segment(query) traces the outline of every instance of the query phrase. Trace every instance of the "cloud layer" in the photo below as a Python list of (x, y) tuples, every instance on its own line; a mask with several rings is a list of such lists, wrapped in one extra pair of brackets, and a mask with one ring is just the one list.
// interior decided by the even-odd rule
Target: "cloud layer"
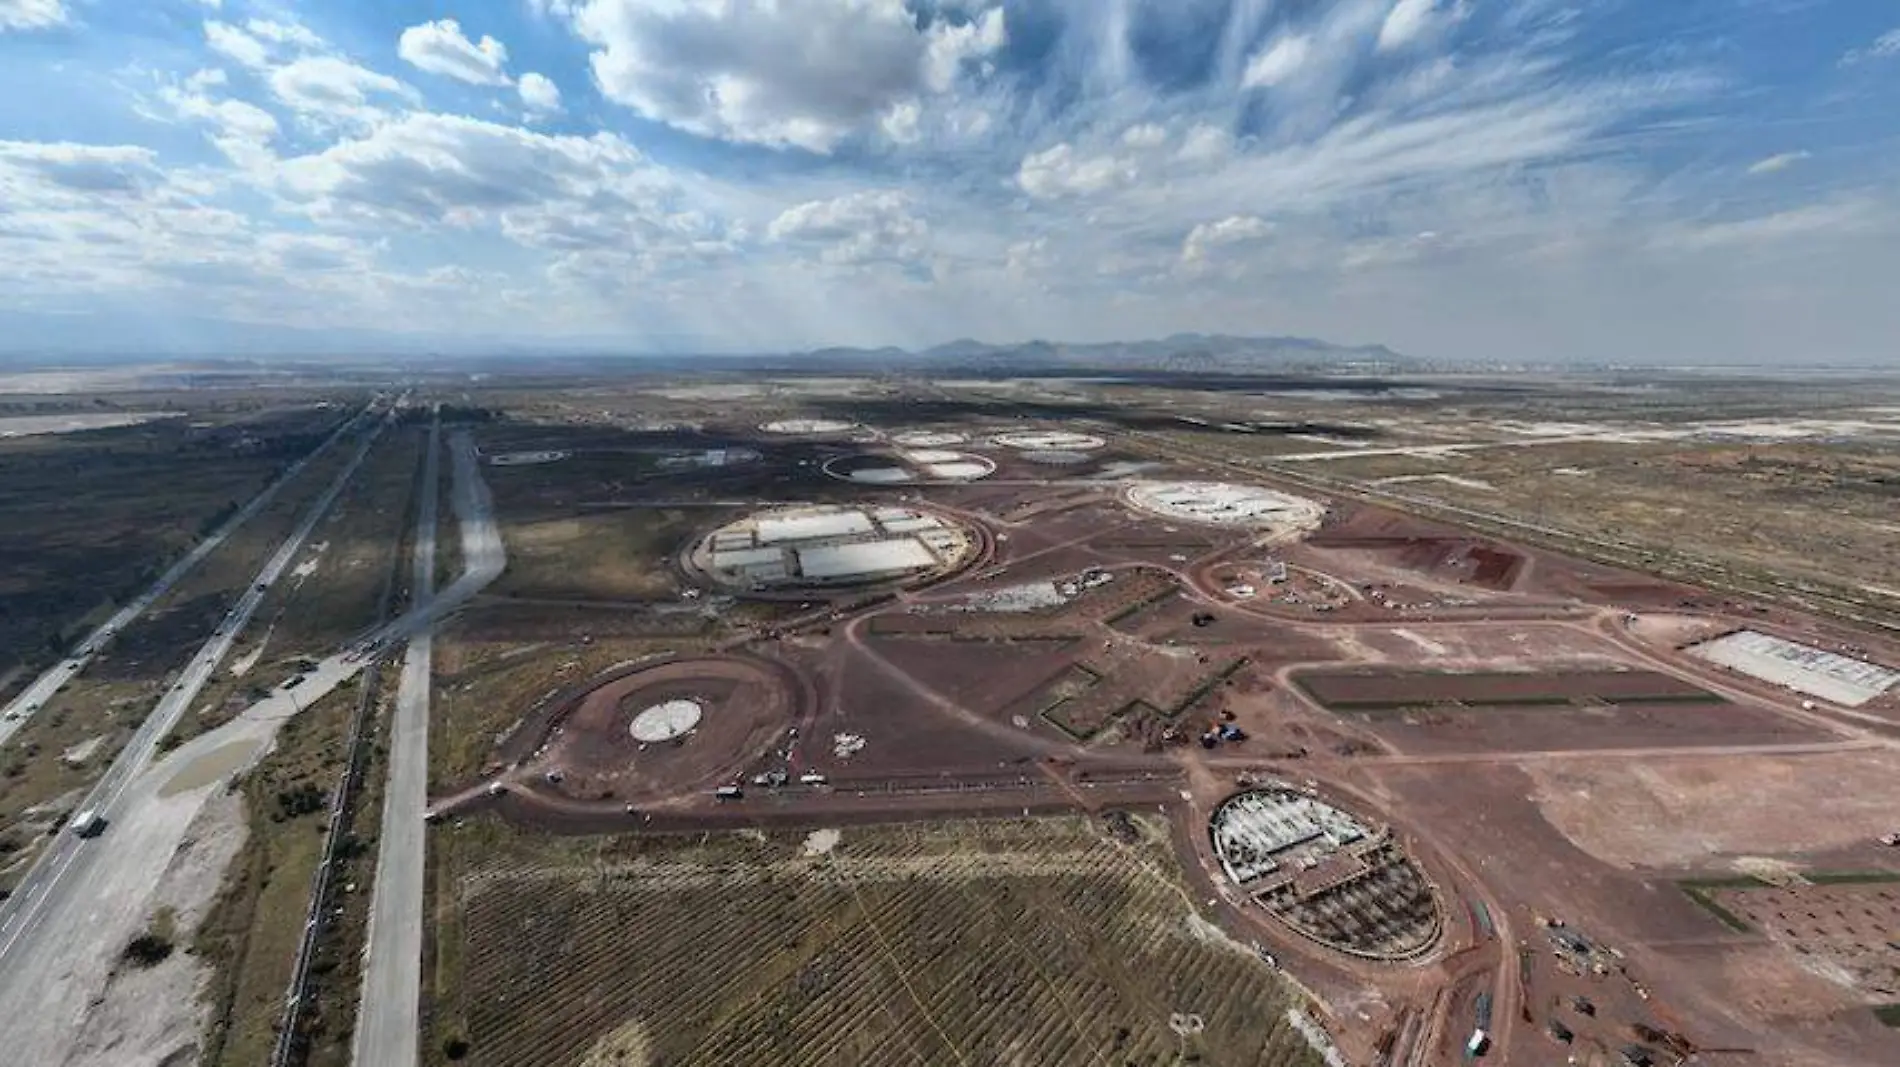
[[(828, 343), (929, 344), (956, 336), (1087, 338), (1202, 330), (1316, 334), (1451, 358), (1645, 360), (1881, 358), (1900, 324), (1878, 281), (1900, 272), (1890, 100), (1900, 85), (1900, 31), (1722, 0), (1596, 8), (1543, 0), (561, 0), (476, 6), (417, 23), (371, 6), (153, 0), (146, 18), (110, 5), (0, 0), (0, 70), (55, 91), (0, 107), (0, 299), (20, 309), (166, 311), (322, 328), (371, 324), (478, 333), (686, 338), (710, 348), (789, 348)], [(1823, 58), (1793, 78), (1778, 44), (1797, 29), (1826, 36)]]

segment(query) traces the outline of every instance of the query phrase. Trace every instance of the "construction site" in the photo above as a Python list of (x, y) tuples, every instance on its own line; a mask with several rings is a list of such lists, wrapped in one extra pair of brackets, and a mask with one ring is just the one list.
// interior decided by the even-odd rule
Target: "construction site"
[[(866, 1063), (900, 1044), (914, 1061), (1122, 1062), (1402, 1065), (1692, 1063), (1719, 1052), (1764, 1065), (1890, 1064), (1900, 1048), (1892, 944), (1900, 837), (1889, 797), (1900, 763), (1900, 641), (1883, 628), (1416, 513), (1287, 471), (1235, 463), (1219, 424), (1073, 418), (936, 401), (805, 400), (667, 385), (617, 401), (590, 391), (584, 410), (507, 394), (487, 401), (508, 414), (458, 427), (455, 477), (418, 480), (493, 510), (435, 541), (399, 589), (441, 580), (454, 599), (404, 618), (430, 634), (429, 691), (363, 697), (362, 708), (426, 709), (427, 735), (400, 754), (369, 734), (360, 751), (410, 769), (416, 817), (382, 823), (388, 841), (417, 833), (414, 876), (422, 1063), (520, 1067), (717, 1062)], [(397, 1034), (412, 1024), (342, 994), (395, 965), (367, 927), (391, 905), (340, 888), (383, 873), (344, 838), (307, 868), (335, 873), (295, 1002), (232, 1006), (231, 1063), (272, 1035), (334, 1063), (354, 1015)], [(284, 676), (262, 707), (289, 717), (399, 640), (338, 622), (353, 644)], [(211, 797), (258, 752), (182, 740), (154, 794)], [(39, 839), (85, 811), (46, 807), (92, 755), (62, 724), (63, 777), (15, 787)], [(61, 847), (112, 841), (120, 827), (93, 812)], [(226, 681), (234, 729), (269, 723)], [(260, 801), (306, 810), (307, 776)], [(225, 944), (245, 944), (242, 922), (217, 913)], [(252, 916), (285, 906), (263, 881)], [(356, 793), (352, 824), (374, 824)]]
[[(1606, 1063), (1737, 1044), (1746, 1025), (1681, 964), (1680, 938), (1736, 938), (1736, 953), (1813, 952), (1813, 938), (1785, 925), (1753, 947), (1675, 884), (1695, 874), (1657, 854), (1659, 869), (1594, 842), (1573, 816), (1605, 771), (1627, 772), (1647, 759), (1702, 760), (1716, 783), (1727, 759), (1782, 752), (1826, 776), (1831, 760), (1869, 757), (1863, 717), (1900, 715), (1886, 663), (1900, 658), (1873, 636), (1824, 654), (1811, 635), (1825, 624), (1777, 606), (1746, 610), (1693, 590), (1310, 490), (1252, 481), (1094, 429), (907, 428), (864, 418), (771, 422), (777, 437), (819, 436), (807, 446), (730, 433), (718, 447), (756, 449), (759, 463), (715, 474), (721, 505), (677, 532), (673, 595), (681, 608), (727, 596), (770, 609), (724, 640), (557, 680), (477, 773), (440, 784), (431, 810), (452, 835), (496, 819), (530, 837), (763, 830), (791, 834), (927, 819), (1160, 810), (1184, 877), (1208, 893), (1200, 919), (1246, 949), (1262, 974), (1292, 977), (1309, 998), (1300, 1044), (1343, 1062), (1426, 1064), (1463, 1062), (1475, 1034), (1493, 1061)], [(1816, 1014), (1773, 1062), (1801, 1063), (1803, 1047), (1845, 1057), (1882, 1031), (1872, 1018), (1839, 1014), (1852, 998)], [(811, 503), (745, 509), (743, 484), (779, 479)], [(1569, 925), (1549, 957), (1510, 947), (1560, 913)], [(1876, 1000), (1879, 957), (1840, 950), (1841, 962)], [(616, 611), (629, 652), (666, 630)], [(462, 639), (494, 642), (508, 627), (497, 615)], [(1842, 847), (1880, 849), (1873, 819)], [(1672, 908), (1634, 908), (1653, 892), (1668, 892)], [(487, 952), (474, 911), (468, 952)], [(658, 473), (686, 493), (690, 470)], [(1798, 669), (1830, 678), (1789, 688)], [(518, 1052), (491, 1062), (552, 1063)], [(667, 1028), (644, 1019), (644, 1041)]]

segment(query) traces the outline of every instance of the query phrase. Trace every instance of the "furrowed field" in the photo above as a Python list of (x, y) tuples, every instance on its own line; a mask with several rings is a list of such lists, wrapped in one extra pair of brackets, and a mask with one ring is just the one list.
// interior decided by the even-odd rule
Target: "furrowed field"
[(1195, 921), (1160, 825), (1137, 822), (1119, 841), (1098, 822), (1072, 818), (934, 824), (797, 833), (551, 842), (516, 835), (489, 821), (448, 828), (441, 837), (434, 1031), (426, 1055), (489, 1067), (822, 1064), (1115, 1064), (1305, 1065), (1319, 1062), (1286, 1023), (1286, 999), (1272, 972), (1249, 953)]

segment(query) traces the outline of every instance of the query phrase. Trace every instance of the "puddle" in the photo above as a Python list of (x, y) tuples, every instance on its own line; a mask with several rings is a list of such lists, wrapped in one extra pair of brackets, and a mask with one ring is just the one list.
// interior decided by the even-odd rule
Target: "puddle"
[(250, 762), (260, 749), (260, 742), (253, 740), (238, 740), (225, 743), (198, 756), (175, 773), (159, 790), (159, 797), (168, 797), (206, 787), (216, 783)]

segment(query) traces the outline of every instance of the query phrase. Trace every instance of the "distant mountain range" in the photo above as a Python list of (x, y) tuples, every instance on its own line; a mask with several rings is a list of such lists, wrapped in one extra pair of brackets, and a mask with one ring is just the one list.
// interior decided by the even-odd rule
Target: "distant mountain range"
[(1349, 369), (1374, 372), (1419, 369), (1423, 364), (1381, 345), (1344, 346), (1307, 338), (1180, 334), (1156, 340), (1093, 343), (1031, 342), (998, 345), (965, 338), (925, 349), (834, 347), (802, 352), (723, 354), (712, 344), (686, 337), (628, 339), (604, 335), (547, 339), (410, 334), (370, 329), (320, 330), (184, 316), (64, 315), (0, 310), (0, 367), (102, 365), (202, 359), (268, 363), (313, 359), (332, 366), (391, 359), (420, 371), (437, 362), (500, 372), (535, 358), (543, 369), (554, 363), (602, 365), (637, 359), (660, 365), (736, 371), (760, 366), (811, 371), (827, 367), (868, 374), (877, 370), (1076, 373), (1081, 371), (1212, 373)]
[(1088, 370), (1201, 373), (1244, 373), (1314, 369), (1380, 371), (1419, 369), (1424, 364), (1381, 345), (1345, 346), (1308, 338), (1286, 337), (1246, 337), (1189, 333), (1156, 340), (1090, 343), (1030, 342), (1019, 344), (994, 344), (964, 339), (918, 351), (895, 348), (828, 348), (806, 353), (801, 358), (827, 365), (871, 364), (885, 367), (1007, 371), (1019, 374), (1027, 370), (1075, 371)]

